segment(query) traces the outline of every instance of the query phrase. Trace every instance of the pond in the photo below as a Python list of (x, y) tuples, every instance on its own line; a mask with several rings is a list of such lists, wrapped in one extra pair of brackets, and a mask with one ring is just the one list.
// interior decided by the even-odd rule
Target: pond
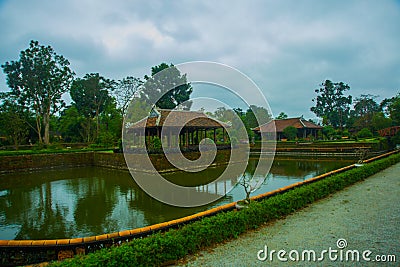
[[(80, 168), (58, 169), (0, 175), (0, 239), (52, 239), (82, 237), (96, 235), (137, 228), (170, 220), (189, 215), (220, 205), (243, 199), (245, 195), (242, 187), (236, 187), (225, 196), (215, 202), (208, 205), (194, 208), (180, 208), (161, 203), (144, 193), (135, 183), (128, 171), (94, 167), (78, 167)], [(329, 159), (297, 158), (275, 158), (271, 170), (263, 184), (253, 195), (260, 194), (354, 163), (354, 160), (333, 158)], [(165, 178), (178, 184), (190, 184), (188, 173), (180, 172), (164, 174)], [(236, 177), (218, 184), (215, 188), (198, 187), (210, 193), (221, 191), (227, 183), (235, 184)], [(207, 173), (202, 175), (208, 181), (210, 176), (217, 177), (225, 168), (221, 166), (207, 169)], [(259, 159), (251, 157), (245, 175), (252, 175)]]

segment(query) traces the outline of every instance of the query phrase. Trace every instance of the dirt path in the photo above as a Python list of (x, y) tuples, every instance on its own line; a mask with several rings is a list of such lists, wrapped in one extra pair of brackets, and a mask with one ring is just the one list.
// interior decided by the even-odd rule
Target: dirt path
[[(255, 231), (245, 234), (234, 240), (187, 258), (183, 266), (400, 266), (400, 163), (391, 167), (325, 199), (319, 201), (300, 211), (265, 226)], [(372, 262), (377, 255), (382, 255), (381, 260), (387, 255), (395, 255), (397, 262)], [(312, 250), (316, 252), (316, 259), (320, 258), (322, 250), (328, 250), (322, 256), (324, 261), (308, 262), (308, 255), (313, 259), (312, 252), (304, 252), (304, 250)], [(276, 252), (270, 257), (271, 250), (285, 250), (286, 254), (280, 258), (287, 258), (287, 262), (280, 261)], [(339, 248), (337, 243), (339, 239), (345, 239), (347, 247)], [(257, 255), (261, 258), (265, 258), (265, 246), (267, 246), (268, 258), (263, 261), (258, 260)], [(371, 250), (370, 255), (367, 251), (364, 258), (370, 258), (370, 262), (364, 261), (362, 253), (367, 250)], [(359, 263), (353, 260), (356, 256), (356, 249), (359, 253)], [(296, 262), (290, 259), (295, 258), (298, 251), (300, 261)], [(305, 261), (301, 260), (303, 251)], [(341, 252), (342, 256), (343, 261), (339, 261)], [(336, 257), (336, 261), (330, 260)]]

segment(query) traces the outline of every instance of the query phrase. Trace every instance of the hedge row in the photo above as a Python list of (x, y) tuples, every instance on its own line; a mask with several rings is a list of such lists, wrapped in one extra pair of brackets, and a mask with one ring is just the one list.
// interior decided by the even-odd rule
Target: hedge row
[(276, 195), (258, 202), (252, 202), (246, 210), (223, 212), (211, 217), (204, 218), (200, 220), (163, 233), (157, 233), (145, 238), (137, 239), (117, 247), (103, 249), (93, 253), (60, 262), (53, 262), (51, 266), (157, 266), (175, 261), (202, 248), (230, 239), (235, 238), (249, 229), (253, 229), (268, 221), (280, 218), (302, 208), (318, 199), (324, 198), (331, 194), (368, 177), (400, 161), (400, 153), (391, 156), (342, 173), (330, 176), (322, 180), (293, 189), (282, 194)]
[(104, 148), (85, 148), (79, 149), (73, 148), (71, 149), (48, 149), (28, 150), (15, 150), (11, 151), (5, 150), (4, 151), (0, 150), (0, 156), (19, 156), (28, 155), (47, 154), (53, 154), (68, 153), (87, 152), (98, 151), (109, 152), (113, 152), (113, 150), (112, 149)]

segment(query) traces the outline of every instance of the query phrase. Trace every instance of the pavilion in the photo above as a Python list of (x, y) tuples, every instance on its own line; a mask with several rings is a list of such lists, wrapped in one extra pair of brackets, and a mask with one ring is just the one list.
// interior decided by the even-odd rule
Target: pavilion
[(273, 134), (276, 130), (276, 137), (278, 141), (286, 139), (283, 132), (286, 127), (292, 126), (297, 129), (297, 137), (307, 139), (310, 135), (316, 138), (317, 136), (317, 131), (324, 128), (311, 122), (304, 120), (301, 116), (296, 118), (276, 119), (252, 129), (256, 134), (262, 135), (268, 138), (268, 136), (273, 136)]
[(147, 146), (155, 137), (161, 138), (162, 131), (163, 133), (164, 142), (169, 147), (178, 146), (187, 148), (192, 145), (198, 145), (202, 139), (207, 137), (213, 139), (214, 143), (217, 144), (217, 130), (222, 128), (222, 137), (224, 142), (226, 142), (227, 136), (225, 128), (230, 127), (230, 125), (208, 117), (204, 112), (198, 111), (175, 110), (159, 109), (153, 108), (148, 117), (146, 117), (129, 127), (128, 132), (135, 134), (134, 135), (133, 145), (143, 143), (143, 137)]

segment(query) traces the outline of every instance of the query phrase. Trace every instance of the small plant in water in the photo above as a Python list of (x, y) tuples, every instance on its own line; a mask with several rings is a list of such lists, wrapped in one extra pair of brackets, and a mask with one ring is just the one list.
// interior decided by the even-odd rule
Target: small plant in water
[(238, 185), (241, 185), (244, 189), (246, 196), (244, 200), (240, 201), (242, 204), (246, 204), (246, 205), (250, 203), (250, 194), (257, 190), (263, 183), (265, 179), (265, 178), (251, 176), (244, 173), (240, 179), (238, 183)]
[(359, 159), (357, 163), (359, 164), (363, 164), (364, 161), (367, 157), (369, 151), (368, 149), (360, 148), (356, 150), (356, 155), (357, 155)]

